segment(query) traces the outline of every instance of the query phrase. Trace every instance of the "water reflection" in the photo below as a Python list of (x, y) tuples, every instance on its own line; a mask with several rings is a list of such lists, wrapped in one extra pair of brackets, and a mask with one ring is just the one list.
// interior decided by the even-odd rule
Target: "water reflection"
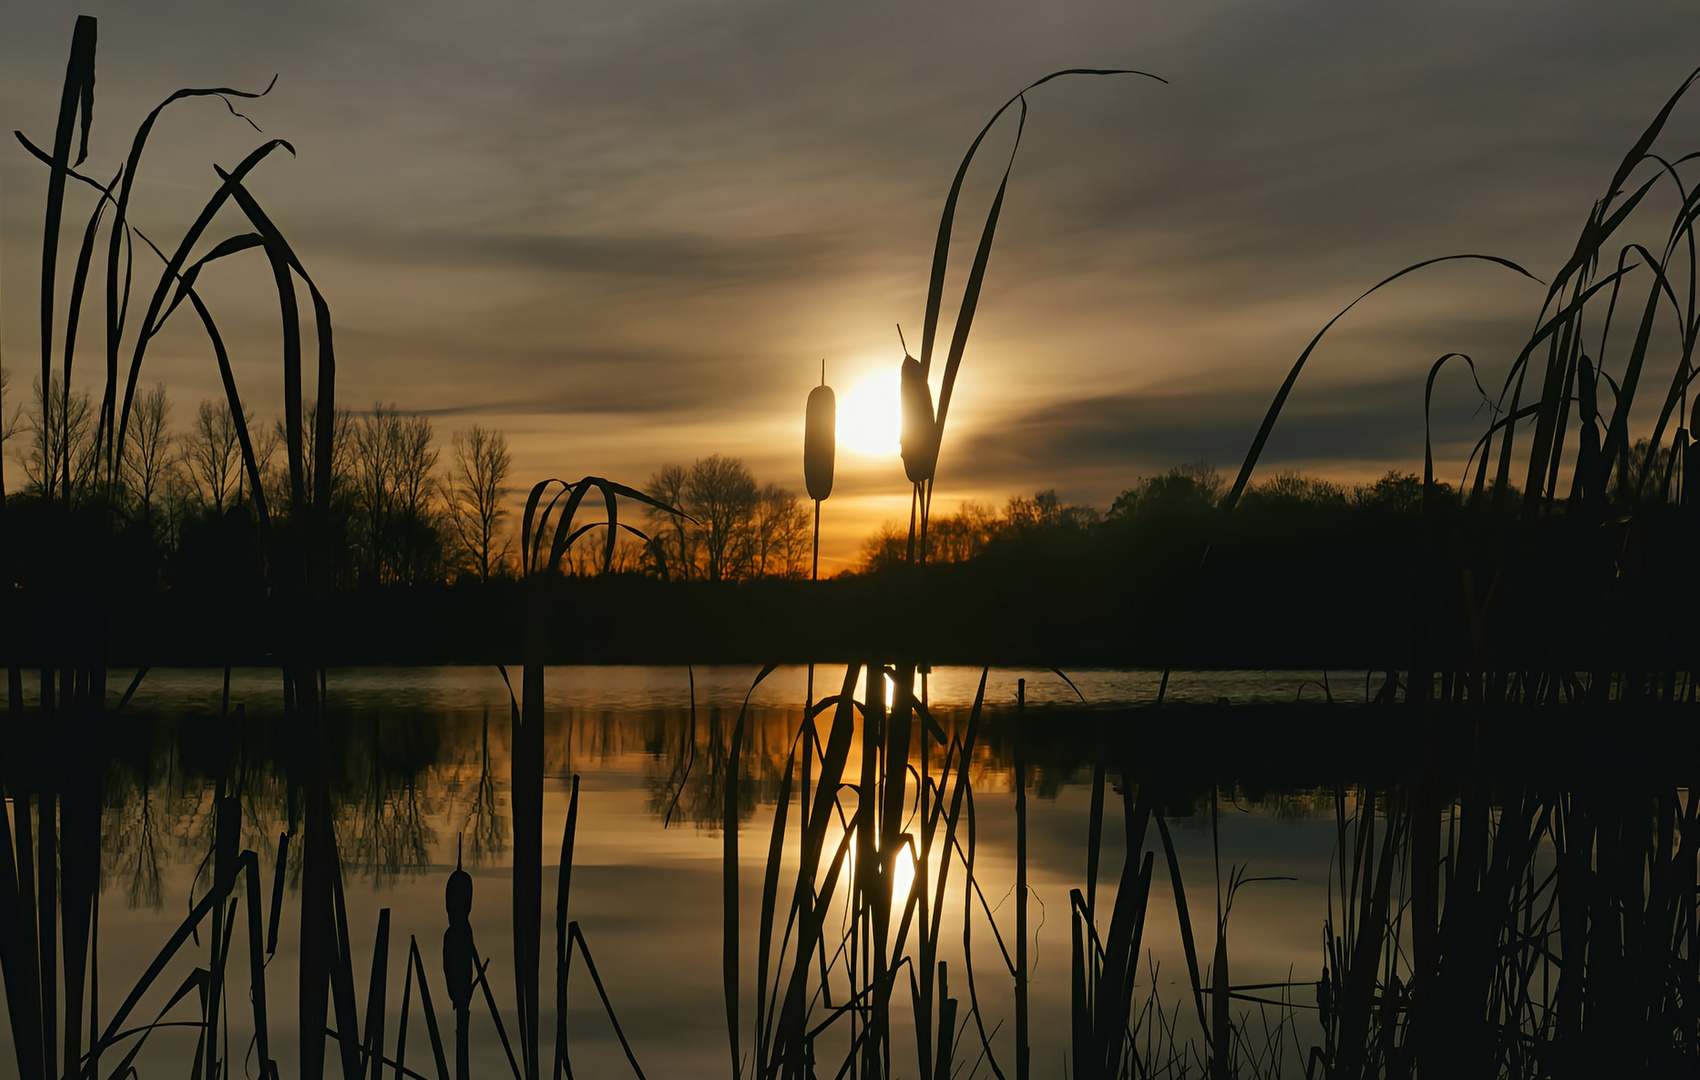
[[(484, 709), (478, 740), (478, 773), (470, 794), (465, 800), (466, 807), (459, 834), (463, 842), (466, 861), (473, 867), (480, 867), (498, 862), (508, 849), (509, 823), (498, 794), (497, 776), (490, 752), (490, 711)], [(451, 795), (459, 795), (460, 784), (451, 784)]]
[[(1499, 822), (1505, 805), (1524, 815), (1530, 889), (1555, 864), (1541, 814), (1625, 833), (1640, 787), (1605, 809), (1515, 784), (1470, 803), (1434, 788), (1410, 803), (1413, 759), (1391, 763), (1369, 712), (1295, 706), (1321, 673), (1224, 675), (1216, 687), (1173, 680), (1185, 701), (1236, 700), (1232, 708), (1129, 713), (1156, 689), (1151, 672), (1070, 673), (1095, 708), (1068, 707), (1074, 693), (1050, 672), (1032, 672), (1026, 729), (1029, 994), (1035, 1075), (1061, 1075), (1081, 1019), (1069, 953), (1074, 891), (1095, 880), (1098, 932), (1110, 936), (1109, 905), (1138, 878), (1140, 855), (1151, 857), (1134, 990), (1145, 1037), (1164, 1031), (1172, 1066), (1213, 1020), (1194, 1007), (1190, 971), (1226, 970), (1210, 944), (1231, 939), (1235, 1031), (1269, 1024), (1289, 1076), (1303, 1073), (1305, 1050), (1369, 1020), (1331, 1008), (1346, 993), (1379, 1001), (1397, 1025), (1417, 1014), (1398, 976), (1385, 987), (1332, 938), (1350, 939), (1359, 917), (1387, 920), (1362, 884), (1392, 866), (1396, 883), (1407, 875), (1405, 840), (1422, 820)], [(750, 697), (733, 765), (729, 755), (752, 671), (619, 668), (551, 671), (544, 755), (544, 837), (561, 837), (569, 776), (584, 777), (571, 901), (628, 1033), (652, 1075), (721, 1075), (724, 1071), (720, 834), (730, 808), (742, 834), (740, 905), (750, 920), (758, 909), (767, 837), (802, 723), (803, 670), (779, 670)], [(369, 963), (379, 908), (388, 908), (400, 943), (414, 935), (434, 971), (446, 873), (462, 860), (477, 886), (471, 928), (486, 950), (506, 939), (510, 889), (510, 700), (497, 674), (476, 669), (332, 672), (332, 798), (357, 972)], [(295, 735), (281, 719), (274, 675), (234, 672), (228, 713), (217, 673), (157, 672), (114, 727), (104, 781), (101, 980), (127, 987), (211, 881), (218, 794), (232, 795), (240, 811), (240, 841), (270, 877), (283, 836), (300, 828)], [(1012, 705), (1006, 697), (986, 709), (968, 760), (976, 898), (960, 893), (976, 926), (968, 953), (981, 977), (990, 1047), (1008, 1062), (1008, 982), (997, 974), (1016, 949)], [(925, 691), (943, 742), (912, 773), (937, 778), (944, 747), (963, 732), (979, 673), (941, 668), (928, 674)], [(571, 1000), (575, 1064), (587, 1076), (625, 1061), (594, 995), (582, 989)], [(1655, 803), (1663, 843), (1690, 844), (1696, 807), (1683, 786), (1674, 805)], [(478, 1019), (471, 1031), (476, 1075), (500, 1075), (507, 1061), (493, 1028)], [(938, 874), (938, 860), (920, 868), (903, 847), (882, 890), (899, 898)], [(292, 1000), (287, 984), (274, 989), (274, 1055), (287, 1067)], [(1169, 857), (1146, 830), (1143, 850), (1129, 831), (1136, 790), (1141, 812), (1171, 832)], [(293, 972), (297, 927), (285, 919), (273, 972)], [(1187, 955), (1177, 887), (1185, 881), (1199, 954)], [(497, 1008), (512, 1009), (510, 977), (498, 955), (491, 979)], [(941, 940), (966, 940), (962, 912), (951, 907)], [(1408, 922), (1396, 921), (1401, 956), (1414, 947)], [(854, 784), (862, 750), (853, 746), (843, 775)], [(287, 861), (290, 902), (299, 888), (299, 860)], [(744, 972), (755, 970), (755, 946), (746, 928)], [(795, 840), (784, 851), (783, 875), (796, 873)], [(918, 829), (913, 793), (902, 828)], [(987, 698), (1016, 677), (988, 679)], [(547, 996), (541, 1029), (553, 1028)]]

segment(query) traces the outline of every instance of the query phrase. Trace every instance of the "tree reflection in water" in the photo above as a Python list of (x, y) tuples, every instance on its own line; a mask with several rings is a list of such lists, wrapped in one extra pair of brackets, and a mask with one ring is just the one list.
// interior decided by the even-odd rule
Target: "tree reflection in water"
[(378, 885), (393, 885), (402, 875), (415, 876), (429, 871), (437, 834), (427, 818), (436, 810), (435, 801), (419, 778), (439, 762), (438, 724), (421, 723), (415, 718), (387, 718), (375, 714), (364, 724), (350, 724), (350, 735), (362, 730), (367, 737), (362, 740), (351, 739), (349, 761), (365, 761), (339, 815), (339, 847)]
[(459, 817), (465, 860), (475, 868), (498, 862), (507, 851), (509, 822), (498, 803), (496, 774), (492, 766), (489, 745), (489, 711), (486, 707), (482, 718), (479, 745), (479, 772), (464, 814)]
[[(729, 793), (727, 764), (730, 733), (737, 716), (736, 710), (709, 709), (705, 733), (699, 738), (696, 711), (694, 707), (686, 718), (663, 716), (650, 743), (645, 779), (649, 811), (669, 826), (684, 821), (711, 832), (720, 830)], [(739, 820), (748, 819), (760, 805), (772, 805), (780, 793), (788, 753), (799, 722), (796, 709), (760, 709), (752, 707), (745, 716), (746, 730), (740, 749), (736, 803)]]
[(114, 824), (106, 830), (104, 871), (124, 883), (125, 902), (130, 909), (147, 908), (158, 912), (163, 906), (163, 892), (159, 856), (162, 828), (156, 814), (152, 787), (154, 742), (153, 722), (144, 722), (145, 742), (133, 770), (115, 762), (108, 788), (109, 810), (114, 802), (121, 811), (132, 799), (135, 804), (132, 809), (107, 816)]

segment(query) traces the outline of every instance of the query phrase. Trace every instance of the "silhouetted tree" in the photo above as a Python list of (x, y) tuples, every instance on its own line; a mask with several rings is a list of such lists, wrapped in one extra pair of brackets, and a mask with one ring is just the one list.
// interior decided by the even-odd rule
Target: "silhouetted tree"
[(449, 519), (461, 561), (484, 582), (504, 568), (509, 552), (509, 542), (500, 535), (501, 521), (509, 513), (503, 504), (504, 486), (511, 464), (506, 438), (503, 434), (475, 426), (453, 434), (454, 466), (448, 485)]
[[(648, 533), (653, 539), (651, 554), (656, 563), (655, 571), (664, 578), (689, 578), (694, 576), (696, 558), (694, 526), (684, 518), (651, 508), (648, 512)], [(679, 465), (665, 465), (652, 475), (648, 484), (648, 493), (663, 504), (683, 508), (691, 470)]]
[(26, 489), (50, 500), (64, 498), (68, 494), (74, 500), (86, 494), (95, 476), (97, 463), (93, 443), (93, 412), (88, 396), (73, 389), (67, 391), (58, 377), (54, 376), (44, 391), (39, 379), (33, 381), (34, 400), (24, 419), (24, 425), (30, 436), (21, 460), (25, 472)]
[(1141, 515), (1158, 515), (1195, 514), (1215, 508), (1226, 486), (1212, 464), (1200, 461), (1176, 466), (1159, 476), (1140, 478), (1133, 487), (1123, 491), (1112, 504), (1105, 517), (1110, 520), (1131, 520)]
[(768, 483), (758, 494), (750, 523), (751, 537), (751, 574), (758, 576), (801, 577), (807, 570), (811, 542), (810, 515), (799, 498), (787, 490)]
[[(345, 516), (350, 510), (353, 453), (352, 416), (346, 410), (336, 409), (332, 422), (331, 473), (330, 486), (332, 494), (333, 516), (337, 513), (336, 506), (340, 499)], [(318, 404), (314, 402), (304, 405), (302, 425), (304, 474), (303, 485), (308, 492), (314, 490), (317, 455)], [(289, 479), (286, 473), (278, 477), (280, 497), (277, 501), (281, 508), (287, 508)], [(273, 447), (287, 439), (282, 418), (274, 425)]]
[(155, 531), (157, 503), (164, 501), (179, 466), (170, 423), (171, 404), (161, 383), (141, 393), (134, 401), (124, 448), (122, 477), (127, 485), (136, 518), (152, 536)]
[(430, 579), (442, 565), (442, 536), (438, 520), (435, 472), (439, 456), (428, 418), (402, 415), (392, 406), (379, 405), (352, 425), (353, 450), (351, 468), (357, 529), (354, 536), (364, 556), (358, 563), (362, 577), (372, 584), (415, 584)]
[(1268, 480), (1248, 487), (1244, 500), (1248, 506), (1261, 503), (1288, 508), (1334, 506), (1344, 506), (1347, 501), (1347, 493), (1341, 485), (1328, 480), (1304, 476), (1294, 472), (1281, 472)]
[[(712, 455), (689, 466), (667, 465), (651, 476), (647, 492), (660, 501), (684, 510), (694, 521), (651, 510), (647, 528), (652, 540), (645, 553), (650, 569), (665, 577), (719, 581), (765, 576), (798, 577), (806, 571), (810, 548), (810, 517), (797, 495), (773, 484), (760, 486), (740, 458)], [(633, 562), (640, 550), (638, 545), (623, 538), (616, 549), (616, 562)]]
[[(952, 563), (964, 561), (979, 554), (996, 534), (1000, 524), (998, 515), (991, 507), (972, 501), (964, 501), (955, 514), (935, 516), (929, 521), (927, 560), (932, 563)], [(906, 530), (898, 536), (907, 546)]]
[(738, 577), (738, 570), (749, 555), (750, 543), (748, 524), (758, 500), (757, 484), (741, 459), (713, 455), (694, 464), (685, 487), (685, 511), (697, 520), (703, 575), (709, 582)]
[(240, 502), (244, 486), (243, 459), (235, 422), (227, 403), (222, 401), (203, 401), (189, 430), (180, 437), (179, 454), (190, 495), (200, 512), (218, 514)]
[[(1391, 470), (1372, 484), (1358, 486), (1352, 493), (1352, 502), (1361, 507), (1397, 514), (1414, 514), (1421, 511), (1423, 494), (1423, 480), (1418, 475)], [(1440, 487), (1450, 491), (1450, 486), (1442, 483)]]
[[(1010, 497), (1001, 516), (985, 505), (966, 500), (954, 515), (936, 515), (928, 522), (927, 561), (932, 564), (965, 562), (976, 557), (997, 541), (1035, 535), (1058, 529), (1086, 532), (1100, 523), (1100, 514), (1091, 506), (1064, 504), (1053, 489), (1029, 497), (1018, 495)], [(887, 522), (863, 544), (857, 570), (866, 572), (900, 564), (908, 560), (909, 542), (907, 523)]]
[(999, 533), (1016, 533), (1033, 530), (1066, 527), (1079, 529), (1096, 525), (1100, 519), (1098, 512), (1090, 506), (1063, 504), (1053, 489), (1040, 492), (1030, 499), (1023, 496), (1013, 496), (1008, 500)]
[[(23, 406), (13, 406), (10, 412), (6, 412), (10, 381), (10, 371), (0, 367), (0, 455), (4, 452), (5, 443), (9, 442), (22, 426)], [(0, 500), (4, 499), (7, 493), (4, 481), (4, 467), (0, 464)]]

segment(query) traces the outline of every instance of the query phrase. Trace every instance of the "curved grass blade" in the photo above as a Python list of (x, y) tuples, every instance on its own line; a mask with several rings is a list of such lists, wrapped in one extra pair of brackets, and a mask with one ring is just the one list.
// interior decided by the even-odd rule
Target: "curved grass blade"
[(103, 425), (108, 437), (115, 434), (113, 410), (120, 346), (127, 314), (131, 281), (130, 266), (126, 260), (121, 291), (118, 272), (120, 245), (129, 227), (128, 210), (135, 180), (139, 173), (142, 154), (159, 116), (173, 103), (194, 97), (215, 96), (221, 99), (233, 115), (246, 121), (258, 131), (253, 121), (236, 110), (229, 97), (256, 99), (269, 93), (276, 83), (276, 75), (264, 90), (257, 93), (224, 87), (212, 88), (186, 88), (175, 91), (149, 113), (134, 134), (130, 151), (122, 170), (122, 183), (117, 185), (113, 228), (110, 233), (106, 266), (107, 352), (107, 391), (103, 406)]
[(1256, 435), (1233, 485), (1221, 504), (1224, 513), (1231, 512), (1243, 493), (1283, 406), (1310, 356), (1328, 331), (1360, 302), (1385, 286), (1413, 272), (1439, 263), (1460, 260), (1478, 260), (1502, 266), (1534, 281), (1540, 280), (1512, 261), (1495, 256), (1475, 254), (1456, 254), (1429, 259), (1409, 266), (1382, 280), (1355, 299), (1330, 320), (1312, 339), (1293, 366), (1276, 395)]
[(925, 371), (929, 371), (934, 339), (938, 324), (946, 269), (956, 208), (966, 174), (981, 143), (1000, 117), (1027, 93), (1054, 79), (1074, 75), (1098, 76), (1126, 74), (1143, 76), (1166, 84), (1167, 80), (1146, 72), (1127, 69), (1081, 69), (1058, 70), (1033, 82), (1014, 95), (995, 112), (974, 139), (959, 165), (944, 205), (936, 241), (930, 277), (923, 333), (921, 362)]
[(553, 1075), (559, 1080), (566, 1065), (567, 1047), (567, 998), (570, 954), (569, 923), (568, 919), (573, 857), (576, 837), (580, 784), (580, 776), (575, 772), (571, 779), (571, 788), (566, 822), (564, 827), (558, 874), (556, 925), (557, 934), (556, 1039)]
[(157, 331), (156, 322), (167, 301), (172, 284), (188, 260), (190, 253), (218, 213), (231, 198), (241, 180), (275, 150), (281, 147), (294, 155), (294, 148), (285, 140), (270, 140), (249, 153), (228, 175), (219, 170), (224, 183), (209, 199), (196, 219), (182, 237), (151, 297), (130, 360), (114, 453), (121, 457), (130, 412), (139, 378), (141, 365), (149, 342)]
[(1204, 1005), (1203, 989), (1194, 935), (1175, 846), (1163, 813), (1154, 813), (1152, 817), (1158, 829), (1170, 873), (1183, 947), (1188, 966), (1189, 977), (1201, 1030), (1209, 1034), (1211, 1027)]

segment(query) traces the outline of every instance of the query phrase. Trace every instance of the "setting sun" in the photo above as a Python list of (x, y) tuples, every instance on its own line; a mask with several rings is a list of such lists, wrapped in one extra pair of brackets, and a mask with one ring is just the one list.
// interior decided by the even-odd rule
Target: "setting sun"
[(870, 456), (890, 456), (898, 454), (901, 423), (900, 372), (894, 367), (867, 376), (853, 386), (838, 402), (837, 431), (840, 444), (851, 451)]

